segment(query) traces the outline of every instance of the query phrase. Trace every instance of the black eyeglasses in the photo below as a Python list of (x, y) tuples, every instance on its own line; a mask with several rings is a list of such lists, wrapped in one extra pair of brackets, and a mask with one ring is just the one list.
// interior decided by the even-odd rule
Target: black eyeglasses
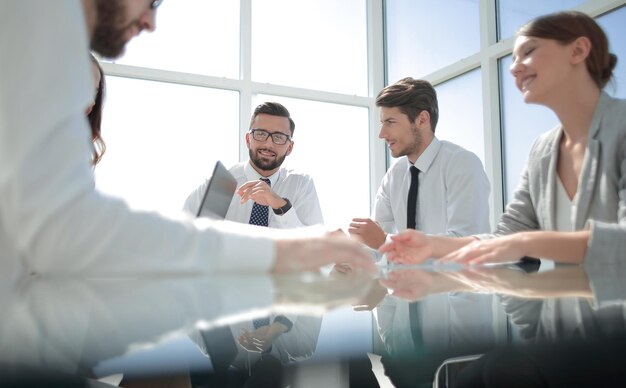
[(153, 0), (150, 5), (150, 9), (153, 10), (155, 10), (162, 4), (163, 0)]
[(266, 130), (262, 129), (251, 129), (250, 132), (255, 140), (262, 142), (267, 140), (270, 135), (273, 143), (277, 145), (283, 145), (287, 143), (287, 141), (291, 141), (291, 136), (285, 134), (280, 132), (270, 132)]

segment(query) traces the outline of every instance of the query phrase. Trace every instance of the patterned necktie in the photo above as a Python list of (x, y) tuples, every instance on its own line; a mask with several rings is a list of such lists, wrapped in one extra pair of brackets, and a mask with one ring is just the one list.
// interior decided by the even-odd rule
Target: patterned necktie
[[(268, 226), (269, 208), (268, 206), (260, 205), (254, 202), (249, 222), (249, 224), (253, 225), (264, 226)], [(271, 186), (270, 180), (266, 178), (259, 178), (262, 180)]]
[(264, 326), (269, 326), (270, 324), (270, 318), (268, 317), (265, 317), (263, 318), (254, 319), (253, 321), (253, 325), (255, 329), (257, 329)]
[(414, 166), (410, 166), (411, 177), (411, 181), (408, 196), (407, 205), (407, 229), (416, 229), (416, 224), (417, 202), (418, 197), (419, 175), (420, 170)]

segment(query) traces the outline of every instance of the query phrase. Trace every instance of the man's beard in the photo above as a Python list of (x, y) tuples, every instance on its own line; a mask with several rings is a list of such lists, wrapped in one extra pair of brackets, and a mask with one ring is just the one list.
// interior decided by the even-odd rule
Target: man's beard
[(398, 156), (393, 156), (396, 157), (407, 156), (417, 151), (421, 146), (423, 141), (422, 136), (419, 130), (415, 124), (411, 124), (411, 131), (413, 134), (413, 142), (400, 151)]
[(254, 151), (251, 149), (249, 149), (249, 155), (250, 159), (255, 166), (260, 169), (264, 171), (270, 171), (275, 169), (281, 166), (284, 161), (286, 157), (286, 154), (281, 156), (277, 156), (275, 160), (267, 162), (258, 157), (256, 152), (258, 149)]
[(126, 11), (123, 1), (119, 0), (95, 0), (97, 7), (97, 21), (91, 41), (91, 48), (104, 57), (113, 59), (121, 55), (124, 51), (125, 46), (127, 42), (125, 38), (126, 29), (123, 25)]

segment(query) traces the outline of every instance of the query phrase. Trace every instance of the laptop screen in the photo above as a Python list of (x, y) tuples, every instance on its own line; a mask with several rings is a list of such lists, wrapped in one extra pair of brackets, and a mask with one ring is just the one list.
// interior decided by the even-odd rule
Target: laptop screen
[(204, 193), (202, 200), (197, 213), (197, 217), (209, 217), (219, 219), (224, 219), (226, 215), (234, 194), (237, 187), (237, 181), (221, 162), (217, 161), (211, 178)]

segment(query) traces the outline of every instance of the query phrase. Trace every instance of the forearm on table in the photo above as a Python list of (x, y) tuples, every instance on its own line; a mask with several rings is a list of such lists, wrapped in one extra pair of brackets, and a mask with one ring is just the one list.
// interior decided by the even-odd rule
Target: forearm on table
[(590, 235), (590, 231), (586, 230), (585, 231), (569, 232), (542, 231), (524, 232), (520, 233), (518, 238), (525, 256), (550, 259), (563, 263), (579, 264), (583, 262), (587, 250), (587, 246)]
[(433, 250), (432, 255), (435, 258), (439, 258), (444, 256), (459, 249), (472, 242), (477, 239), (471, 236), (465, 237), (450, 237), (446, 236), (430, 235), (429, 239), (432, 245)]

